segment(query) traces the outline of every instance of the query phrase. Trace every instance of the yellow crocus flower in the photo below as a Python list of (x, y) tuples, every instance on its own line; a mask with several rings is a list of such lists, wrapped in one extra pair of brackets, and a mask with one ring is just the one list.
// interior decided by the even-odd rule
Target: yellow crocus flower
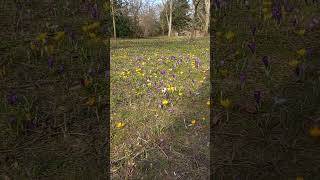
[(44, 43), (47, 37), (47, 33), (42, 33), (37, 36), (37, 40), (43, 42)]
[(167, 100), (163, 100), (162, 103), (164, 105), (166, 105), (170, 102)]
[(116, 127), (120, 129), (121, 128), (123, 128), (126, 124), (122, 122), (117, 122), (116, 125)]
[(232, 31), (228, 31), (225, 36), (226, 39), (228, 40), (232, 40), (235, 36), (235, 35)]
[(231, 101), (228, 99), (221, 99), (220, 101), (221, 107), (222, 105), (225, 109), (229, 109), (231, 106)]
[(59, 41), (63, 39), (65, 35), (65, 32), (61, 31), (59, 32), (57, 32), (54, 38), (54, 40)]
[(298, 49), (297, 54), (301, 56), (305, 56), (306, 52), (306, 50), (304, 48), (299, 50)]
[(315, 137), (320, 137), (320, 128), (318, 127), (313, 127), (309, 129), (309, 132), (310, 136)]

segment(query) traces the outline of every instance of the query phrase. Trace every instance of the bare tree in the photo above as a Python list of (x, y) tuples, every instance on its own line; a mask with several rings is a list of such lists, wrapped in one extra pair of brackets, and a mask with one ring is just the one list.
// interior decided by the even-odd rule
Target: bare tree
[(192, 30), (190, 38), (191, 40), (195, 37), (196, 31), (196, 20), (198, 16), (198, 7), (201, 1), (202, 0), (192, 0), (193, 8), (194, 10), (192, 24)]
[(159, 13), (158, 15), (159, 19), (159, 24), (162, 32), (162, 36), (164, 36), (165, 32), (165, 27), (167, 24), (167, 22), (164, 22), (161, 17), (161, 12), (163, 11), (164, 7), (163, 6), (159, 4), (158, 6), (157, 4), (157, 9)]
[(209, 30), (210, 18), (210, 0), (205, 0), (205, 9), (206, 13), (205, 20), (205, 25), (204, 29), (207, 34), (208, 34)]
[(143, 1), (141, 0), (126, 0), (126, 1), (128, 5), (128, 10), (130, 14), (131, 14), (136, 22), (139, 22), (140, 16), (140, 12), (143, 6)]
[(141, 28), (142, 26), (144, 31), (143, 33), (144, 37), (147, 37), (151, 35), (155, 34), (156, 30), (157, 14), (156, 15), (157, 7), (152, 3), (154, 3), (153, 1), (149, 1), (145, 3), (142, 9), (141, 15), (141, 19), (140, 24), (141, 22)]
[(162, 1), (165, 11), (166, 18), (168, 26), (168, 37), (170, 37), (172, 32), (172, 21), (173, 5), (173, 0), (162, 0)]
[(114, 2), (113, 1), (115, 0), (111, 0), (111, 10), (113, 21), (113, 31), (114, 29), (113, 33), (113, 37), (116, 39), (117, 38), (116, 31), (116, 26), (115, 17), (115, 13)]

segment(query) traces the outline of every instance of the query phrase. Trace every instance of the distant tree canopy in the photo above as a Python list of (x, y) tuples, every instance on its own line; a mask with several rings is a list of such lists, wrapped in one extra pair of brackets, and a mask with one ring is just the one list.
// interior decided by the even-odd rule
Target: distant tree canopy
[[(138, 0), (112, 0), (114, 24), (112, 31), (117, 30), (113, 34), (117, 37), (132, 38), (153, 36), (166, 35), (169, 29), (169, 17), (170, 10), (172, 10), (171, 31), (177, 32), (181, 32), (186, 30), (190, 31), (193, 26), (192, 23), (197, 22), (196, 26), (200, 27), (196, 29), (201, 29), (203, 25), (203, 20), (202, 16), (206, 13), (203, 6), (205, 0), (198, 0), (203, 2), (201, 3), (202, 7), (197, 9), (199, 11), (203, 11), (195, 14), (199, 14), (195, 21), (192, 21), (194, 12), (192, 1), (186, 0), (162, 0), (161, 4), (153, 2), (152, 0), (148, 1)], [(172, 9), (169, 8), (170, 7), (170, 3), (172, 3)]]
[(178, 31), (181, 31), (189, 27), (189, 24), (191, 20), (190, 13), (190, 7), (187, 0), (175, 0), (177, 1), (175, 4), (176, 6), (173, 11), (173, 24), (174, 28)]
[(141, 28), (140, 27), (134, 18), (135, 17), (130, 16), (129, 12), (127, 8), (128, 4), (126, 1), (122, 0), (114, 0), (113, 2), (114, 10), (115, 8), (114, 12), (116, 24), (116, 32), (118, 37), (137, 37), (139, 36), (141, 32)]
[[(173, 0), (173, 6), (172, 21), (173, 29), (179, 32), (185, 30), (189, 28), (189, 24), (191, 20), (190, 13), (190, 6), (188, 2), (188, 0)], [(165, 13), (164, 10), (160, 13), (162, 14), (161, 18), (165, 18), (166, 18), (164, 14)], [(167, 20), (163, 19), (162, 21), (166, 21)]]

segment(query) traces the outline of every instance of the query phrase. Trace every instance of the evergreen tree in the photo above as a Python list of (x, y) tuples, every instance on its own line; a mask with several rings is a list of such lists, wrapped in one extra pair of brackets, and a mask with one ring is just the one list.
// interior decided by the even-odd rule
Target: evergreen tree
[(190, 7), (188, 0), (174, 0), (173, 20), (173, 26), (176, 31), (182, 31), (188, 28), (189, 23), (191, 19), (189, 15)]
[(121, 0), (114, 0), (116, 28), (116, 32), (118, 37), (137, 37), (141, 35), (141, 29), (134, 19), (128, 15), (127, 5), (125, 1)]

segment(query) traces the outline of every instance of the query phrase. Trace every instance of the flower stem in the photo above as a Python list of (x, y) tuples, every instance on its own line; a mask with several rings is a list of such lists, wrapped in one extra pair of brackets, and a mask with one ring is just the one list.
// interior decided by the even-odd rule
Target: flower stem
[(227, 122), (229, 122), (229, 111), (228, 110), (226, 111), (227, 115)]

